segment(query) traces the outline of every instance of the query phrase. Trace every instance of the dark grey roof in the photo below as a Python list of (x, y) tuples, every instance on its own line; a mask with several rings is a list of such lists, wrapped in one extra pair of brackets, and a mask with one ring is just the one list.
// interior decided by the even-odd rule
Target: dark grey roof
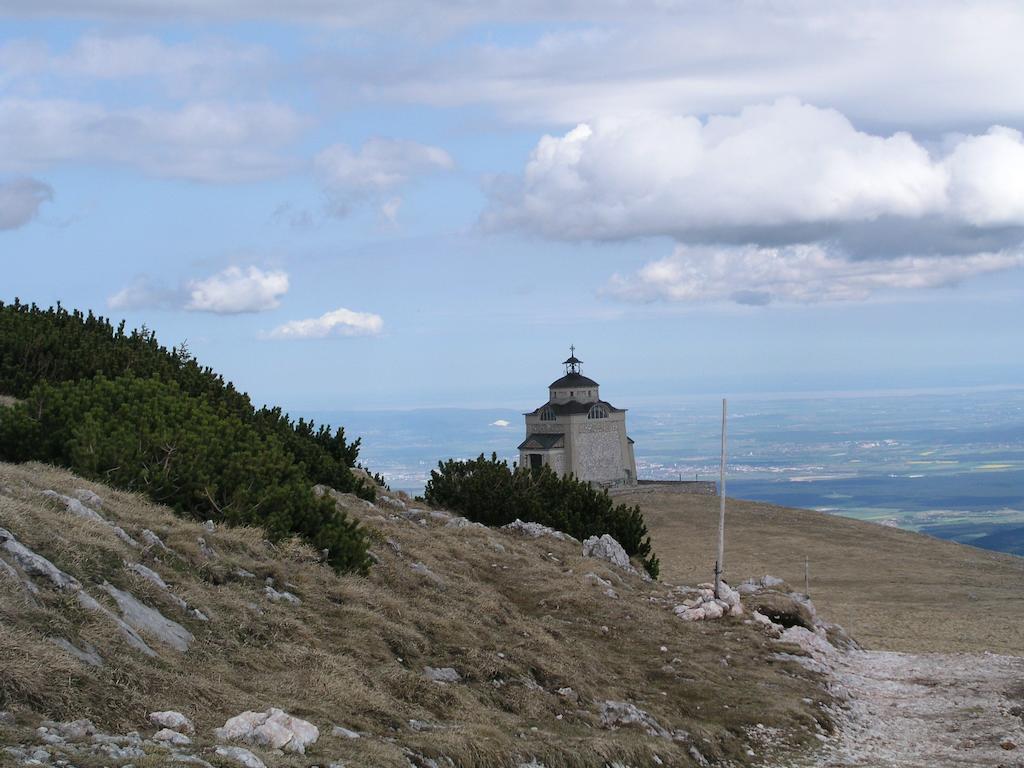
[(518, 450), (529, 449), (534, 449), (549, 450), (553, 448), (564, 448), (564, 433), (532, 433), (527, 436), (525, 441), (518, 446)]
[(579, 373), (569, 373), (550, 384), (549, 388), (557, 389), (574, 388), (595, 387), (599, 386), (597, 382)]
[(574, 354), (562, 363), (565, 365), (580, 365), (584, 362), (576, 358)]
[(573, 400), (565, 403), (546, 403), (527, 415), (535, 415), (545, 408), (550, 408), (556, 416), (583, 414), (588, 413), (593, 406), (597, 405), (601, 405), (606, 408), (609, 412), (619, 412), (623, 410), (616, 408), (606, 401), (600, 401), (584, 403)]

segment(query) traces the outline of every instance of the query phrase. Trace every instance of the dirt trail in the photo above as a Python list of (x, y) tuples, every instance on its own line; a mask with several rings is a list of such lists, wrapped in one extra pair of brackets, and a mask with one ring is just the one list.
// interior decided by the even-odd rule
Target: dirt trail
[(986, 654), (910, 654), (887, 652), (849, 652), (831, 659), (837, 683), (849, 693), (848, 707), (841, 710), (841, 731), (827, 741), (817, 757), (801, 765), (828, 768), (843, 766), (870, 766), (874, 768), (937, 768), (971, 766), (1024, 767), (1024, 658)]

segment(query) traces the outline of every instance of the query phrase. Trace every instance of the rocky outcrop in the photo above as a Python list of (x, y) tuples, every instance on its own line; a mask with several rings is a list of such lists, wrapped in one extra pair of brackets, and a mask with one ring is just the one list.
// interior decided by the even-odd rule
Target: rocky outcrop
[(502, 530), (514, 532), (534, 538), (547, 537), (562, 541), (577, 541), (576, 539), (562, 532), (535, 522), (527, 522), (517, 519), (511, 523), (502, 526)]
[(119, 589), (108, 583), (104, 583), (103, 588), (116, 602), (125, 622), (138, 632), (142, 632), (181, 652), (187, 651), (194, 638), (192, 634), (181, 625), (165, 617), (157, 610), (140, 602), (132, 594)]
[(720, 619), (724, 616), (741, 616), (744, 611), (740, 598), (739, 592), (730, 588), (728, 584), (722, 582), (720, 586), (719, 597), (716, 598), (713, 585), (707, 583), (698, 585), (694, 596), (675, 606), (674, 611), (679, 618), (685, 621), (696, 621)]
[(149, 721), (159, 727), (185, 734), (190, 734), (194, 732), (194, 726), (186, 716), (179, 712), (171, 710), (153, 712), (148, 715)]
[(781, 625), (786, 628), (797, 626), (813, 631), (815, 624), (815, 611), (813, 605), (809, 601), (800, 599), (794, 595), (770, 590), (766, 590), (752, 594), (747, 597), (747, 607), (757, 611), (768, 618), (774, 623)]
[(271, 708), (264, 712), (246, 711), (226, 721), (223, 727), (215, 730), (215, 737), (220, 741), (237, 741), (273, 750), (278, 749), (303, 755), (306, 748), (317, 741), (319, 737), (319, 730), (315, 725), (299, 718), (294, 717), (277, 708)]
[(592, 536), (583, 541), (582, 547), (584, 556), (605, 560), (615, 566), (631, 573), (636, 573), (630, 562), (629, 556), (615, 538), (608, 534), (599, 536)]

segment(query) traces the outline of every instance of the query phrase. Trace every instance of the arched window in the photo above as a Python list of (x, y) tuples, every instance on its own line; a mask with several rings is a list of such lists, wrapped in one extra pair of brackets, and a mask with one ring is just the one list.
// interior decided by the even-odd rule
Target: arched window
[(591, 408), (588, 414), (588, 419), (603, 419), (608, 417), (608, 411), (604, 406), (597, 404)]
[(554, 411), (549, 407), (545, 406), (541, 411), (540, 416), (540, 421), (555, 421), (556, 417)]

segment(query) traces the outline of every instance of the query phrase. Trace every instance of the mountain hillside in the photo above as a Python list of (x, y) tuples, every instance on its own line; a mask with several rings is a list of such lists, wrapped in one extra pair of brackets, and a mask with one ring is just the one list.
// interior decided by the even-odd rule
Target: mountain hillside
[[(294, 538), (271, 544), (259, 529), (189, 521), (146, 499), (42, 464), (0, 464), (0, 714), (0, 762), (17, 765), (65, 760), (77, 766), (163, 765), (171, 758), (196, 765), (258, 765), (236, 751), (244, 746), (264, 765), (437, 766), (749, 765), (813, 744), (831, 727), (823, 676), (805, 666), (800, 647), (770, 639), (749, 617), (683, 622), (672, 609), (694, 594), (586, 556), (577, 540), (483, 527), (380, 491), (375, 503), (320, 488), (366, 528), (375, 562), (366, 576), (340, 574), (321, 561), (321, 554)], [(273, 706), (318, 728), (318, 738), (300, 755), (252, 745), (229, 746), (214, 730), (245, 711), (265, 712)], [(179, 712), (195, 726), (189, 735), (154, 726), (149, 714)]]
[[(911, 652), (986, 652), (1024, 655), (1024, 558), (988, 551), (890, 527), (807, 510), (790, 509), (762, 503), (729, 499), (727, 504), (726, 569), (728, 577), (770, 572), (803, 589), (806, 558), (809, 562), (810, 595), (821, 610), (844, 627), (866, 648)], [(654, 550), (659, 554), (663, 578), (685, 582), (710, 578), (715, 557), (719, 508), (718, 498), (663, 492), (616, 495), (616, 501), (639, 505), (649, 528)]]

